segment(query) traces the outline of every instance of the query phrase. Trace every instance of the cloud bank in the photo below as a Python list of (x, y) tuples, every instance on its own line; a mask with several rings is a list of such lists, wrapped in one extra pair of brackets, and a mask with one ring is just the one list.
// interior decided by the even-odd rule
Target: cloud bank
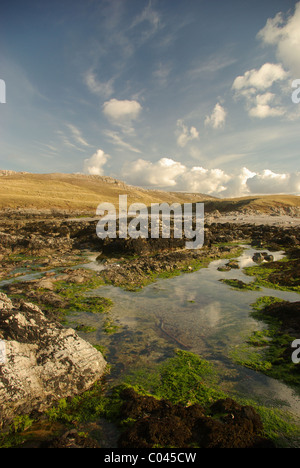
[(290, 173), (276, 173), (268, 169), (258, 173), (252, 171), (244, 166), (239, 172), (233, 173), (228, 173), (220, 169), (207, 169), (200, 166), (196, 166), (189, 168), (181, 163), (169, 158), (163, 158), (155, 162), (139, 159), (127, 164), (123, 167), (122, 176), (125, 181), (133, 185), (143, 186), (151, 188), (170, 189), (178, 191), (196, 192), (219, 197), (231, 197), (244, 196), (254, 194), (273, 194), (277, 193), (288, 194), (300, 194), (300, 172)]

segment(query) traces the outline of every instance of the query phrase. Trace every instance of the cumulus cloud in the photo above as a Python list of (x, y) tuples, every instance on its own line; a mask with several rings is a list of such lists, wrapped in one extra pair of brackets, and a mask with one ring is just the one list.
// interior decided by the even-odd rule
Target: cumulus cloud
[(239, 91), (247, 88), (249, 92), (254, 92), (257, 90), (264, 90), (271, 87), (275, 81), (280, 81), (286, 79), (288, 75), (286, 71), (282, 68), (281, 64), (266, 63), (259, 69), (252, 69), (244, 73), (244, 75), (236, 77), (232, 86), (234, 90)]
[(283, 13), (279, 12), (274, 18), (269, 18), (265, 26), (259, 31), (258, 36), (265, 44), (273, 45), (276, 46), (276, 51), (277, 57), (292, 74), (296, 78), (300, 76), (300, 1), (295, 6), (294, 14), (285, 19)]
[(192, 140), (197, 139), (199, 138), (199, 134), (197, 130), (194, 126), (190, 127), (190, 129), (184, 124), (183, 120), (179, 119), (177, 122), (178, 133), (177, 140), (177, 144), (181, 147), (185, 147), (188, 142)]
[(225, 123), (227, 113), (225, 109), (218, 103), (217, 103), (214, 108), (212, 113), (210, 116), (206, 116), (205, 123), (206, 126), (210, 126), (216, 129), (222, 127)]
[(170, 158), (163, 158), (156, 162), (151, 162), (143, 159), (139, 159), (126, 165), (123, 169), (122, 177), (128, 182), (135, 185), (199, 193), (204, 193), (208, 195), (217, 196), (222, 198), (244, 196), (254, 194), (272, 194), (276, 193), (295, 194), (300, 194), (300, 173), (276, 173), (268, 169), (265, 170), (260, 173), (251, 171), (246, 167), (244, 167), (234, 173), (227, 173), (220, 168), (210, 169), (198, 166), (190, 168)]
[(103, 112), (106, 117), (113, 123), (120, 125), (130, 124), (134, 120), (136, 120), (140, 113), (142, 109), (142, 107), (137, 100), (118, 100), (113, 98), (103, 104)]
[(91, 175), (103, 175), (104, 171), (103, 167), (106, 163), (110, 157), (107, 153), (106, 155), (103, 150), (99, 149), (89, 158), (84, 160), (84, 173)]
[(280, 105), (280, 97), (269, 91), (273, 84), (287, 79), (288, 73), (284, 70), (280, 64), (265, 63), (260, 69), (253, 69), (245, 72), (243, 76), (238, 76), (234, 81), (232, 87), (237, 97), (244, 97), (246, 100), (246, 106), (249, 116), (261, 119), (271, 117), (281, 116), (286, 113), (286, 109)]
[(143, 159), (139, 159), (126, 165), (123, 170), (123, 175), (127, 181), (135, 185), (139, 185), (161, 187), (172, 187), (176, 186), (178, 176), (184, 173), (186, 169), (184, 165), (169, 158), (161, 158), (160, 160), (154, 163)]
[(292, 193), (299, 194), (300, 190), (300, 173), (276, 173), (270, 170), (265, 170), (261, 173), (256, 174), (247, 180), (247, 185), (251, 193), (269, 194), (276, 193)]
[(276, 96), (272, 93), (269, 92), (261, 95), (257, 95), (254, 99), (254, 107), (249, 109), (249, 115), (255, 117), (262, 119), (271, 116), (280, 116), (285, 114), (285, 109), (279, 106), (275, 107), (271, 107), (270, 103), (271, 104), (275, 97)]
[(181, 190), (185, 190), (191, 192), (198, 192), (204, 193), (210, 195), (221, 195), (226, 189), (226, 183), (230, 180), (230, 176), (220, 169), (207, 169), (200, 167), (195, 166), (189, 170), (187, 169), (178, 182), (181, 188)]

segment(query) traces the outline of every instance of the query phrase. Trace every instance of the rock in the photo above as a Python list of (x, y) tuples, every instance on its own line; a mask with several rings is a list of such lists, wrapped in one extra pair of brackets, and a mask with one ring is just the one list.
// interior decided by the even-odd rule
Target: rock
[(1, 425), (8, 423), (16, 416), (34, 411), (42, 412), (51, 406), (56, 400), (81, 393), (86, 390), (104, 374), (106, 363), (101, 353), (90, 344), (79, 337), (73, 329), (65, 328), (58, 323), (49, 320), (36, 305), (24, 301), (17, 306), (4, 294), (0, 292), (0, 342), (5, 348), (5, 359), (0, 360), (0, 417)]
[(42, 443), (40, 448), (100, 448), (97, 442), (94, 440), (78, 433), (77, 429), (73, 429), (66, 432), (61, 436), (56, 438), (49, 442)]
[(48, 278), (43, 278), (40, 280), (34, 281), (35, 285), (36, 288), (40, 288), (49, 290), (53, 291), (54, 287), (53, 282)]
[(223, 272), (230, 271), (231, 269), (231, 267), (227, 265), (223, 265), (225, 266), (221, 266), (217, 268), (218, 271)]
[(262, 263), (264, 259), (264, 256), (260, 253), (255, 253), (252, 258), (255, 263)]
[(227, 264), (228, 267), (235, 269), (239, 269), (240, 267), (239, 268), (239, 264), (238, 260), (230, 260)]
[(118, 443), (120, 448), (139, 448), (170, 447), (179, 448), (196, 446), (202, 448), (276, 448), (271, 440), (262, 437), (263, 425), (260, 417), (253, 407), (241, 405), (229, 398), (220, 400), (211, 405), (207, 413), (200, 405), (196, 404), (187, 407), (177, 404), (173, 404), (165, 400), (159, 400), (153, 397), (139, 395), (132, 389), (125, 389), (120, 395), (124, 402), (121, 408), (120, 414), (122, 418), (130, 418), (135, 421), (121, 435)]

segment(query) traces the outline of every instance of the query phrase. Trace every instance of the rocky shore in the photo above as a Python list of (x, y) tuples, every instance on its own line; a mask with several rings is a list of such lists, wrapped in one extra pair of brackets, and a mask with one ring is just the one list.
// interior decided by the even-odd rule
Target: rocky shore
[[(105, 374), (106, 362), (102, 354), (91, 345), (79, 337), (75, 330), (62, 326), (60, 313), (70, 307), (95, 307), (94, 303), (79, 299), (80, 289), (106, 283), (132, 290), (140, 288), (159, 277), (193, 271), (209, 264), (210, 260), (237, 256), (241, 243), (248, 243), (258, 248), (267, 246), (271, 249), (289, 252), (291, 261), (285, 269), (280, 265), (269, 281), (280, 281), (295, 285), (299, 279), (299, 228), (297, 223), (240, 223), (211, 218), (205, 225), (205, 242), (203, 248), (198, 250), (185, 250), (183, 239), (116, 239), (102, 240), (96, 237), (96, 219), (81, 219), (76, 212), (73, 217), (58, 215), (48, 219), (43, 212), (34, 216), (30, 213), (24, 213), (16, 218), (12, 215), (0, 220), (0, 251), (2, 291), (0, 295), (0, 343), (3, 351), (0, 366), (0, 417), (3, 430), (17, 415), (41, 413), (61, 399), (81, 394), (87, 390)], [(212, 447), (228, 423), (230, 415), (236, 414), (235, 426), (230, 423), (230, 435), (224, 445), (235, 446), (233, 439), (241, 438), (240, 446), (259, 446), (263, 443), (260, 437), (261, 424), (252, 410), (244, 409), (233, 402), (226, 401), (223, 408), (212, 408), (211, 411), (223, 410), (225, 420), (212, 427), (203, 412), (196, 408), (197, 417), (176, 408), (166, 412), (165, 403), (161, 402), (149, 420), (139, 419), (120, 443), (122, 447), (129, 447), (133, 440), (141, 447), (137, 434), (146, 429), (151, 432), (157, 422), (157, 411), (162, 411), (166, 418), (174, 417), (179, 428), (193, 417), (192, 432), (201, 421), (212, 431), (206, 445)], [(84, 251), (93, 252), (104, 269), (94, 272), (75, 267), (84, 264)], [(78, 434), (70, 432), (64, 435), (66, 447), (83, 443)], [(27, 273), (37, 273), (39, 277), (12, 282)], [(132, 394), (127, 395), (128, 399), (136, 402), (139, 397)], [(97, 303), (97, 308), (108, 305), (103, 300)], [(251, 441), (248, 429), (251, 425), (254, 431)], [(164, 443), (150, 440), (146, 444)], [(57, 440), (53, 446), (60, 446)], [(78, 296), (75, 300), (71, 293)], [(179, 422), (179, 414), (183, 421)]]
[(0, 370), (0, 415), (1, 427), (9, 424), (16, 416), (36, 412), (43, 412), (59, 399), (80, 394), (89, 388), (94, 382), (102, 377), (105, 371), (106, 363), (101, 353), (88, 343), (79, 337), (73, 329), (66, 328), (57, 322), (49, 320), (37, 306), (31, 303), (23, 301), (13, 301), (4, 294), (0, 292), (0, 340), (2, 347)]

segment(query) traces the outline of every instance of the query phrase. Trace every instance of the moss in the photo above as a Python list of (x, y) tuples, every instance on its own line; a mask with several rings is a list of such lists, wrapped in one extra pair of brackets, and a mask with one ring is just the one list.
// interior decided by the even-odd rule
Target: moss
[(62, 399), (45, 413), (51, 422), (58, 421), (72, 427), (84, 422), (93, 421), (102, 416), (105, 411), (106, 401), (103, 381), (98, 381), (87, 391), (82, 394), (69, 399)]
[(114, 334), (119, 328), (114, 322), (112, 318), (108, 316), (104, 322), (103, 329), (105, 333), (110, 334)]
[[(152, 271), (150, 267), (142, 272), (141, 271), (136, 276), (133, 281), (127, 282), (125, 276), (116, 280), (116, 278), (111, 279), (106, 276), (104, 271), (103, 275), (105, 283), (120, 287), (128, 291), (136, 292), (140, 290), (144, 287), (160, 279), (166, 279), (181, 275), (183, 273), (192, 273), (203, 268), (207, 268), (212, 261), (222, 258), (230, 259), (240, 255), (243, 251), (243, 248), (236, 244), (232, 244), (232, 250), (219, 251), (215, 254), (208, 254), (199, 258), (194, 258), (190, 257), (184, 260), (180, 259), (176, 260), (176, 267), (172, 267), (172, 261), (168, 262), (165, 270), (158, 271), (160, 272)], [(127, 263), (131, 266), (128, 258), (121, 263)], [(135, 256), (133, 262), (141, 257)], [(151, 257), (155, 258), (154, 253)], [(134, 263), (132, 265), (134, 268)]]
[(244, 270), (247, 275), (251, 276), (255, 276), (254, 284), (268, 288), (286, 291), (291, 291), (300, 292), (299, 263), (298, 257), (295, 259), (285, 258), (275, 262), (270, 262), (251, 267), (246, 267)]
[(247, 283), (237, 279), (220, 279), (220, 281), (230, 286), (234, 289), (242, 290), (246, 290), (257, 291), (261, 289), (255, 282)]
[(217, 388), (217, 375), (213, 367), (210, 363), (199, 356), (190, 352), (181, 350), (177, 350), (174, 357), (170, 358), (155, 370), (151, 372), (149, 369), (136, 372), (127, 377), (126, 382), (151, 395), (161, 399), (166, 399), (173, 403), (191, 404), (198, 403), (204, 406), (210, 404), (217, 399), (224, 397), (224, 393)]
[(75, 327), (76, 331), (80, 331), (86, 333), (90, 333), (96, 331), (96, 328), (88, 326), (89, 325), (80, 324)]
[[(86, 434), (94, 427), (91, 422), (97, 423), (104, 418), (118, 425), (120, 430), (131, 425), (136, 420), (126, 418), (122, 419), (121, 410), (124, 401), (121, 396), (125, 388), (130, 388), (140, 395), (152, 396), (158, 399), (166, 399), (175, 404), (179, 403), (188, 406), (197, 403), (207, 409), (217, 400), (229, 396), (218, 388), (219, 378), (213, 365), (199, 356), (186, 351), (177, 350), (173, 356), (150, 371), (146, 369), (139, 370), (128, 375), (121, 384), (110, 388), (106, 385), (104, 379), (95, 383), (89, 390), (75, 397), (61, 400), (45, 413), (47, 417), (45, 424), (59, 424), (69, 428), (75, 427)], [(279, 447), (284, 446), (291, 446), (300, 434), (299, 428), (291, 418), (287, 418), (287, 414), (277, 409), (271, 409), (253, 402), (235, 398), (239, 403), (253, 405), (262, 418), (264, 426), (264, 435), (273, 439)], [(26, 438), (26, 433), (18, 433), (9, 439), (3, 440), (2, 446), (16, 446)], [(23, 428), (18, 425), (18, 430)]]
[(6, 432), (0, 433), (0, 448), (11, 448), (21, 444), (25, 438), (20, 434), (30, 428), (34, 421), (29, 415), (25, 414), (26, 415), (20, 415), (15, 417)]
[(260, 331), (254, 331), (247, 339), (246, 343), (237, 348), (231, 352), (231, 356), (236, 363), (267, 375), (295, 387), (299, 393), (300, 378), (300, 374), (296, 365), (292, 362), (291, 355), (291, 344), (295, 338), (282, 330), (281, 323), (279, 319), (264, 312), (267, 307), (272, 304), (283, 301), (275, 297), (265, 296), (257, 300), (252, 306), (253, 310), (251, 314), (254, 318), (267, 324), (267, 328)]

